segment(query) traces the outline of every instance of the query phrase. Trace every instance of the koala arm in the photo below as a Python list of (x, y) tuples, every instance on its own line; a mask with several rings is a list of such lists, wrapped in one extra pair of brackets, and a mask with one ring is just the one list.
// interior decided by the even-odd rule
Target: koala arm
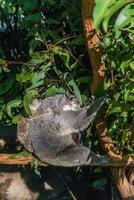
[(56, 156), (53, 160), (49, 160), (49, 164), (56, 166), (72, 167), (79, 166), (87, 166), (91, 164), (96, 162), (97, 163), (100, 159), (100, 157), (95, 154), (92, 150), (86, 147), (77, 145), (78, 146), (71, 145), (73, 146), (69, 146), (61, 152), (59, 156)]
[(95, 118), (98, 112), (104, 103), (105, 101), (105, 97), (101, 97), (97, 99), (90, 105), (86, 106), (85, 106), (79, 110), (78, 114), (77, 112), (77, 117), (75, 121), (72, 121), (75, 123), (71, 125), (77, 128), (81, 131), (84, 131), (87, 127), (88, 129), (88, 127)]

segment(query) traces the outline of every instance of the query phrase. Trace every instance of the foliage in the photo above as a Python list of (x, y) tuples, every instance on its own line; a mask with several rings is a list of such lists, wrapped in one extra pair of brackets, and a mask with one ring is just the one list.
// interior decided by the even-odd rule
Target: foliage
[[(102, 35), (100, 44), (99, 44), (102, 49), (103, 53), (102, 61), (106, 62), (106, 71), (105, 90), (109, 95), (109, 101), (107, 107), (107, 112), (106, 116), (109, 127), (109, 134), (113, 139), (116, 145), (116, 149), (119, 153), (124, 154), (132, 154), (134, 147), (134, 109), (133, 105), (134, 101), (134, 48), (134, 17), (133, 13), (134, 3), (130, 1), (120, 0), (121, 1), (115, 0), (106, 2), (101, 0), (96, 0), (96, 6), (94, 12), (94, 19), (97, 30), (99, 29), (101, 35)], [(98, 12), (99, 9), (102, 12)]]
[[(89, 88), (89, 84), (91, 80), (91, 69), (87, 66), (87, 57), (84, 44), (85, 42), (82, 33), (82, 23), (80, 5), (80, 0), (22, 0), (0, 0), (0, 119), (2, 124), (15, 124), (18, 122), (20, 113), (27, 115), (31, 115), (29, 105), (34, 97), (41, 98), (63, 92), (68, 91), (76, 95), (82, 105), (87, 101), (90, 95)], [(134, 98), (133, 83), (134, 68), (133, 53), (133, 48), (134, 42), (133, 37), (133, 11), (134, 3), (130, 1), (120, 0), (105, 1), (103, 0), (96, 0), (96, 4), (94, 12), (94, 20), (96, 27), (100, 31), (101, 39), (100, 46), (103, 51), (103, 55), (102, 59), (106, 64), (106, 75), (105, 90), (109, 95), (109, 101), (107, 105), (107, 118), (109, 129), (109, 133), (116, 144), (117, 150), (121, 153), (133, 153), (133, 122), (133, 102)], [(95, 146), (98, 143), (92, 138)], [(87, 144), (92, 142), (85, 141)]]
[(1, 39), (0, 48), (0, 115), (1, 123), (6, 124), (15, 124), (18, 122), (20, 113), (25, 113), (25, 115), (31, 115), (29, 105), (34, 97), (41, 98), (63, 92), (68, 91), (75, 94), (82, 104), (87, 100), (90, 94), (88, 85), (90, 81), (89, 75), (91, 70), (86, 65), (86, 54), (84, 46), (85, 42), (82, 33), (82, 27), (80, 5), (80, 1), (76, 1), (58, 0), (55, 1), (51, 0), (46, 1), (30, 0), (17, 1), (13, 0), (6, 1), (0, 1), (1, 18), (0, 23), (0, 41)]

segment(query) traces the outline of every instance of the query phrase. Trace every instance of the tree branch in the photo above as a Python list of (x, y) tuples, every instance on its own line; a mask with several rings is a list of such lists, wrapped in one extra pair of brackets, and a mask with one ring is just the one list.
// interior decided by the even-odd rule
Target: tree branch
[[(31, 155), (27, 156), (22, 156), (15, 154), (15, 157), (14, 154), (10, 154), (0, 153), (0, 165), (27, 165), (34, 161), (34, 159), (37, 159)], [(90, 166), (94, 166), (107, 167), (134, 167), (134, 158), (130, 157), (129, 160), (126, 156), (126, 159), (120, 160), (114, 160), (110, 161), (106, 156), (100, 156), (100, 160), (98, 161), (94, 161), (92, 160), (90, 164)], [(40, 162), (39, 165), (42, 166), (47, 166), (47, 164), (42, 162)]]
[[(0, 165), (27, 165), (34, 161), (35, 159), (32, 155), (28, 156), (18, 156), (17, 158), (17, 154), (1, 153), (0, 154)], [(40, 163), (41, 166), (46, 166), (48, 165), (44, 163)]]

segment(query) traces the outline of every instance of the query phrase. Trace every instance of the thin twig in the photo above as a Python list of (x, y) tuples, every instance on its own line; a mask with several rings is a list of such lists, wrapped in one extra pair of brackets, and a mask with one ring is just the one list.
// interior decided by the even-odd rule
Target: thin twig
[(61, 180), (66, 189), (72, 198), (72, 200), (77, 200), (77, 199), (73, 193), (68, 186), (62, 176), (58, 173), (56, 173), (57, 177)]
[(69, 36), (65, 38), (64, 38), (61, 40), (55, 43), (54, 46), (55, 46), (60, 43), (67, 40), (71, 39), (76, 37), (76, 35), (72, 36)]

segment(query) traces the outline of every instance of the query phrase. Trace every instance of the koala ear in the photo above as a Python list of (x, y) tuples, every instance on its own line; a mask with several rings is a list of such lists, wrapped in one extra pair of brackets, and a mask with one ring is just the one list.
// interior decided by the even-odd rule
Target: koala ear
[(38, 109), (41, 104), (41, 100), (39, 100), (36, 98), (34, 99), (33, 100), (30, 106), (31, 111), (34, 112)]

